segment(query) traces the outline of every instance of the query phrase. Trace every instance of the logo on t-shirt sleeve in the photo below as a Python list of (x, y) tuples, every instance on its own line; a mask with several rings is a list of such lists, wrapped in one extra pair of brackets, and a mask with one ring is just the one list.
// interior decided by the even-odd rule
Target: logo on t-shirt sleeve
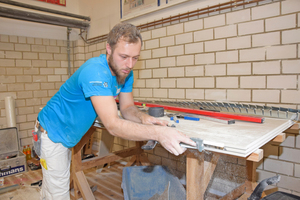
[(94, 86), (98, 86), (107, 88), (108, 87), (108, 83), (107, 82), (97, 81), (92, 81), (88, 82), (91, 83), (93, 87)]

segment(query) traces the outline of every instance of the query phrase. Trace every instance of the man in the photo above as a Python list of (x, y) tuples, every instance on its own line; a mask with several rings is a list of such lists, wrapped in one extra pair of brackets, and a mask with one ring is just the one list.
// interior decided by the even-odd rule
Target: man
[[(139, 57), (142, 44), (142, 38), (137, 28), (131, 24), (125, 23), (120, 23), (113, 28), (108, 35), (107, 43), (106, 47), (107, 53), (95, 58), (91, 58), (86, 62), (64, 83), (56, 94), (51, 98), (47, 104), (39, 114), (35, 131), (39, 128), (42, 130), (41, 141), (41, 162), (43, 170), (42, 198), (47, 199), (64, 200), (69, 199), (70, 153), (70, 148), (76, 145), (91, 126), (98, 115), (106, 128), (112, 135), (129, 140), (141, 141), (150, 140), (157, 140), (167, 150), (171, 153), (177, 155), (182, 154), (185, 150), (178, 145), (182, 142), (195, 146), (196, 144), (186, 136), (175, 129), (167, 127), (167, 122), (157, 119), (139, 111), (134, 104), (132, 92), (133, 76), (132, 69)], [(118, 95), (119, 99), (120, 111), (124, 119), (119, 118), (115, 99)]]

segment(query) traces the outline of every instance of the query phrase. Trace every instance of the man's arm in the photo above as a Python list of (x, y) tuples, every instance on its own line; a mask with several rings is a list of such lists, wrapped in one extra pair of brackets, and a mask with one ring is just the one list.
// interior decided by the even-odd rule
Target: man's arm
[(195, 146), (196, 144), (191, 140), (187, 136), (173, 128), (165, 126), (158, 126), (152, 125), (142, 124), (119, 118), (116, 103), (112, 96), (92, 96), (91, 100), (96, 111), (101, 120), (105, 127), (112, 135), (126, 139), (138, 141), (153, 140), (159, 141), (162, 146), (171, 153), (177, 155), (181, 154), (186, 150), (180, 147), (179, 143), (182, 142)]
[(132, 93), (122, 93), (122, 91), (119, 95), (119, 104), (121, 113), (124, 118), (128, 120), (144, 124), (150, 124), (161, 125), (166, 126), (168, 123), (168, 121), (158, 119), (149, 115), (145, 113), (140, 111), (134, 104), (133, 96)]

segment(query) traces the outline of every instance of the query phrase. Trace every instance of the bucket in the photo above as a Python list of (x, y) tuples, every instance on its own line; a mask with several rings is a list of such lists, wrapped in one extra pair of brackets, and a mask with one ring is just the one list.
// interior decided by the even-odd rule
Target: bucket
[(173, 175), (170, 171), (166, 166), (161, 166), (158, 165), (154, 166), (140, 166), (124, 167), (122, 175), (122, 186), (125, 200), (147, 200), (156, 195), (162, 195), (166, 189), (169, 189), (168, 193), (170, 200), (181, 200), (186, 199), (186, 192), (184, 188), (177, 177)]

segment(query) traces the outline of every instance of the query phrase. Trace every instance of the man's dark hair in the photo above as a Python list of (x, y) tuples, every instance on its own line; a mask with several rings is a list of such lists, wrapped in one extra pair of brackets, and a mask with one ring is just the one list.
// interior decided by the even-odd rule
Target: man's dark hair
[(113, 27), (113, 28), (109, 33), (107, 38), (107, 42), (110, 46), (112, 50), (112, 52), (115, 48), (115, 46), (119, 40), (120, 39), (121, 39), (129, 43), (136, 43), (140, 40), (142, 45), (142, 37), (137, 27), (129, 23), (125, 22), (121, 22)]

